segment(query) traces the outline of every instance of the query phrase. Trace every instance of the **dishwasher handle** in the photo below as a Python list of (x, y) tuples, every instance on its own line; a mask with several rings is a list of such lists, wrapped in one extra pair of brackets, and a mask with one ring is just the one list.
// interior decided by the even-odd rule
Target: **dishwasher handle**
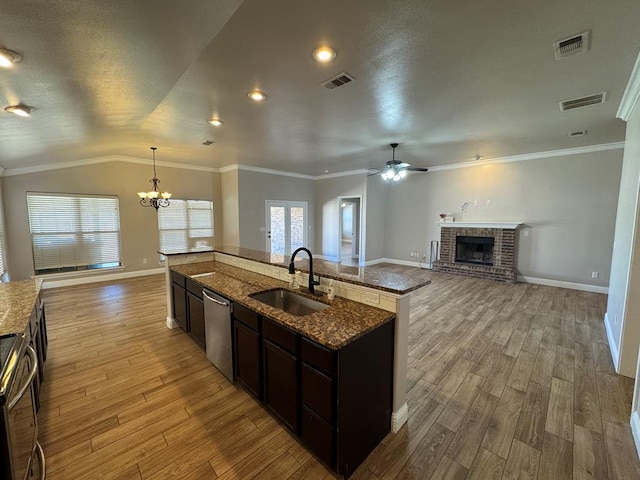
[(207, 294), (206, 291), (203, 290), (203, 295), (207, 300), (222, 306), (227, 307), (229, 306), (229, 303), (224, 301), (222, 301), (216, 298), (214, 298)]

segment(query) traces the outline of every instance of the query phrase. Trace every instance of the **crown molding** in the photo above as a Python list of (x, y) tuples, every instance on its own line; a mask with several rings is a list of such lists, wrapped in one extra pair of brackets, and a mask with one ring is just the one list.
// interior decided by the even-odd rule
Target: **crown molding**
[[(115, 155), (99, 157), (88, 159), (56, 163), (52, 164), (27, 167), (5, 169), (0, 171), (0, 175), (5, 176), (10, 176), (28, 174), (60, 169), (91, 165), (112, 162), (121, 162), (144, 165), (151, 165), (151, 160), (147, 160), (131, 157)], [(171, 168), (209, 172), (218, 172), (218, 169), (207, 167), (170, 162), (160, 161), (156, 161), (156, 165)]]
[[(565, 156), (620, 149), (624, 149), (624, 142), (611, 143), (525, 154), (493, 158), (479, 161), (475, 161), (428, 167), (430, 172), (450, 170), (499, 163), (507, 163)], [(172, 162), (156, 161), (157, 165), (165, 167), (213, 173), (224, 173), (239, 170), (313, 180), (322, 180), (341, 177), (367, 174), (371, 170), (365, 169), (360, 169), (314, 176), (285, 171), (235, 164), (219, 168), (206, 167)], [(102, 157), (37, 166), (5, 169), (0, 166), (0, 176), (10, 176), (41, 172), (117, 161), (143, 165), (151, 165), (151, 160), (115, 155)], [(638, 73), (638, 96), (640, 96), (640, 67)]]
[(366, 169), (359, 169), (355, 170), (340, 172), (325, 174), (313, 177), (314, 180), (321, 180), (341, 177), (357, 175), (361, 175), (370, 173), (370, 170)]
[(283, 176), (313, 180), (317, 178), (311, 175), (302, 174), (291, 172), (277, 170), (258, 167), (243, 165), (237, 165), (238, 170), (249, 171), (259, 173), (269, 174)]
[(629, 118), (640, 97), (640, 55), (639, 53), (635, 63), (627, 85), (617, 112), (616, 117), (628, 122)]
[(428, 167), (430, 172), (441, 171), (480, 166), (489, 164), (508, 163), (532, 160), (558, 157), (598, 152), (611, 150), (624, 149), (625, 142), (614, 142), (616, 143), (603, 144), (548, 151), (494, 158), (478, 161), (465, 162), (447, 165)]

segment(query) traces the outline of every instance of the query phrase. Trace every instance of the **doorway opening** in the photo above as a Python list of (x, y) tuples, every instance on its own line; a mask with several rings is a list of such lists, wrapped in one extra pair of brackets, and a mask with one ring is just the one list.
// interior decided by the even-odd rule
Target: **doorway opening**
[(362, 213), (361, 211), (362, 199), (359, 195), (352, 197), (339, 197), (339, 239), (338, 254), (339, 262), (346, 265), (358, 265), (360, 261), (362, 237), (361, 233)]

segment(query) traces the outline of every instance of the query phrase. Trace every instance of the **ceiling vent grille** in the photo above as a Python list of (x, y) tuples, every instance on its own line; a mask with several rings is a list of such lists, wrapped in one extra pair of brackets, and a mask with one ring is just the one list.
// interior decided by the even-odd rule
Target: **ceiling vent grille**
[(203, 142), (202, 145), (209, 146), (215, 143), (216, 142), (209, 140), (207, 140)]
[(343, 72), (339, 74), (326, 81), (320, 84), (325, 88), (331, 90), (351, 82), (356, 79), (347, 73)]
[(606, 99), (606, 92), (601, 92), (599, 93), (579, 98), (569, 100), (558, 103), (561, 111), (566, 111), (593, 105), (604, 103)]
[(586, 31), (577, 35), (557, 41), (553, 45), (556, 62), (557, 61), (564, 59), (568, 57), (584, 53), (589, 50), (589, 36), (590, 32)]
[(569, 132), (568, 135), (571, 138), (586, 136), (588, 132), (587, 130), (581, 130), (579, 131)]

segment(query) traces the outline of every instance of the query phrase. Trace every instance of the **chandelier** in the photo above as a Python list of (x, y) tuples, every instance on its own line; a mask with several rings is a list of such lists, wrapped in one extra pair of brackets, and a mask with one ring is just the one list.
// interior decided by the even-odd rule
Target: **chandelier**
[(153, 161), (153, 177), (149, 181), (153, 186), (152, 190), (145, 192), (138, 192), (137, 194), (140, 199), (140, 204), (144, 207), (154, 207), (157, 211), (159, 207), (166, 207), (170, 204), (169, 200), (172, 194), (168, 192), (160, 192), (158, 185), (161, 181), (157, 178), (155, 160), (155, 152), (158, 147), (149, 147), (152, 151)]

